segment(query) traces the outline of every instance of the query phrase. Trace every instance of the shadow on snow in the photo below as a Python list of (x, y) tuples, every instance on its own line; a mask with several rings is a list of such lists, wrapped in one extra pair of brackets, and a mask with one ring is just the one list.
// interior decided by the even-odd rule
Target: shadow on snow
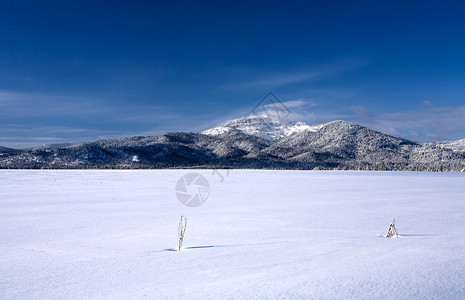
[[(274, 244), (285, 243), (289, 243), (287, 242), (271, 242), (267, 243), (263, 243), (243, 244), (239, 244), (219, 245), (205, 245), (197, 246), (183, 247), (182, 250), (202, 249), (211, 248), (233, 247), (250, 246), (257, 246)], [(178, 252), (178, 250), (174, 248), (170, 248), (166, 249), (163, 249), (155, 252), (165, 252), (169, 251)]]

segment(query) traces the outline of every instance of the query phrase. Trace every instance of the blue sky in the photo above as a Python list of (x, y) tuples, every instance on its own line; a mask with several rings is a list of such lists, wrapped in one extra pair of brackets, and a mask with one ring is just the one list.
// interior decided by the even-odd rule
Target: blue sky
[(339, 119), (351, 121), (391, 134), (419, 141), (447, 140), (465, 138), (465, 5), (462, 1), (358, 1), (188, 1), (16, 1), (1, 1), (0, 16), (0, 145), (19, 148), (45, 144), (139, 135), (151, 135), (171, 131), (197, 131), (206, 129), (226, 120), (247, 115), (268, 91), (273, 91), (292, 112), (292, 118), (310, 123), (318, 123)]

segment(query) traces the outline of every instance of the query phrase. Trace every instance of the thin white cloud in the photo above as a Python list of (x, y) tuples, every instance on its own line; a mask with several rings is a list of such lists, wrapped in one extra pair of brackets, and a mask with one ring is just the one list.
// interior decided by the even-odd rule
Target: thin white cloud
[[(294, 109), (298, 108), (307, 107), (307, 108), (316, 106), (316, 104), (311, 100), (306, 100), (302, 98), (299, 98), (301, 99), (287, 101), (283, 101), (282, 100), (281, 105), (289, 109)], [(266, 108), (271, 107), (272, 107), (276, 104), (268, 104), (263, 106)]]
[(243, 70), (241, 78), (247, 77), (250, 79), (239, 82), (230, 83), (222, 86), (222, 88), (229, 89), (252, 89), (271, 90), (289, 84), (313, 81), (335, 77), (343, 73), (358, 69), (371, 63), (370, 61), (350, 60), (346, 60), (344, 61), (338, 61), (327, 64), (323, 66), (312, 67), (302, 70), (289, 72), (271, 73), (266, 73), (262, 70)]
[(114, 122), (148, 124), (161, 120), (166, 121), (170, 120), (181, 119), (180, 115), (165, 107), (152, 105), (142, 105), (129, 101), (118, 103), (112, 103), (108, 97), (74, 96), (34, 93), (17, 93), (0, 91), (0, 117), (6, 117), (18, 119), (32, 117), (71, 117), (80, 119), (93, 118), (104, 116), (107, 121)]
[(268, 76), (264, 78), (256, 80), (252, 80), (245, 82), (236, 83), (225, 85), (224, 88), (234, 89), (239, 88), (255, 88), (264, 89), (275, 88), (283, 85), (305, 81), (307, 81), (318, 78), (323, 73), (316, 71), (310, 71), (308, 72), (298, 73), (284, 74), (280, 74)]
[[(359, 106), (349, 108), (346, 114), (342, 114), (336, 118), (334, 116), (321, 114), (312, 118), (328, 121), (336, 119), (341, 119), (354, 122), (385, 133), (396, 136), (424, 142), (429, 141), (436, 141), (460, 139), (465, 138), (465, 106), (435, 106), (432, 101), (422, 102), (418, 109), (393, 112), (379, 113), (372, 111), (367, 107)], [(308, 115), (300, 114), (301, 119), (311, 119)]]
[(54, 143), (70, 143), (92, 141), (102, 136), (110, 138), (127, 136), (129, 134), (119, 131), (90, 129), (61, 126), (41, 126), (30, 124), (4, 124), (0, 129), (0, 145), (3, 146), (19, 149)]
[(391, 128), (396, 132), (402, 135), (410, 135), (413, 137), (417, 136), (422, 140), (427, 140), (421, 137), (426, 136), (430, 141), (434, 141), (454, 139), (465, 138), (465, 106), (439, 106), (429, 105), (418, 110), (412, 110), (381, 114), (377, 117), (376, 126), (380, 129), (387, 128)]
[(2, 132), (5, 133), (26, 134), (47, 133), (51, 135), (56, 134), (80, 134), (84, 133), (91, 134), (95, 134), (104, 132), (107, 133), (116, 133), (115, 131), (105, 130), (100, 130), (81, 128), (62, 126), (40, 126), (28, 124), (29, 125), (17, 124), (7, 124), (2, 127)]
[(312, 100), (297, 99), (295, 100), (283, 102), (290, 111), (286, 116), (286, 121), (301, 121), (311, 124), (316, 124), (323, 123), (335, 120), (344, 120), (353, 122), (394, 136), (401, 137), (423, 142), (461, 139), (465, 138), (465, 105), (461, 106), (436, 106), (432, 101), (428, 100), (421, 102), (417, 109), (389, 112), (375, 112), (364, 106), (338, 107), (328, 114), (328, 108), (322, 103), (317, 104)]
[(62, 95), (38, 93), (32, 93), (10, 92), (0, 91), (0, 116), (5, 115), (12, 117), (48, 116), (64, 116), (71, 115), (76, 116), (83, 115), (87, 115), (104, 112), (108, 110), (102, 103), (88, 97), (83, 97)]

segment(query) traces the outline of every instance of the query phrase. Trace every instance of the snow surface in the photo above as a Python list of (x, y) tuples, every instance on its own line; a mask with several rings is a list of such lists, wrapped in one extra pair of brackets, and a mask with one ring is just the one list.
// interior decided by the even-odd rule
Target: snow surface
[[(465, 174), (450, 173), (315, 171), (217, 170), (85, 171), (35, 171), (1, 170), (0, 178), (0, 299), (146, 298), (150, 299), (275, 298), (376, 299), (465, 299)], [(211, 192), (206, 204), (196, 208), (183, 207), (176, 199), (174, 189), (179, 178), (187, 172), (201, 172), (210, 183)], [(185, 251), (176, 252), (178, 223), (181, 215), (187, 216), (187, 229), (184, 240)], [(400, 217), (396, 225), (401, 237), (392, 239), (382, 237), (394, 217)]]

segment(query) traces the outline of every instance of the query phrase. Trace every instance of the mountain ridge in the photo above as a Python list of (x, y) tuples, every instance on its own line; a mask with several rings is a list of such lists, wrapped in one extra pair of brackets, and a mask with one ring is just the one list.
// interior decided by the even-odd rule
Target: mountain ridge
[(301, 122), (282, 122), (257, 116), (249, 116), (225, 122), (204, 132), (170, 132), (153, 136), (139, 136), (101, 140), (64, 147), (50, 148), (40, 148), (21, 151), (0, 151), (0, 168), (34, 168), (57, 169), (92, 168), (120, 168), (124, 169), (153, 168), (253, 168), (276, 169), (359, 169), (376, 170), (465, 171), (465, 148), (461, 148), (462, 140), (452, 142), (434, 143), (419, 143), (385, 134), (354, 123), (338, 120), (312, 126)]
[(237, 130), (248, 134), (257, 136), (271, 140), (277, 140), (290, 135), (296, 132), (307, 131), (305, 130), (315, 131), (324, 124), (316, 125), (309, 125), (302, 122), (283, 122), (266, 117), (252, 115), (241, 118), (228, 121), (221, 124), (220, 125), (202, 132), (204, 134), (216, 136), (226, 133), (232, 130)]

